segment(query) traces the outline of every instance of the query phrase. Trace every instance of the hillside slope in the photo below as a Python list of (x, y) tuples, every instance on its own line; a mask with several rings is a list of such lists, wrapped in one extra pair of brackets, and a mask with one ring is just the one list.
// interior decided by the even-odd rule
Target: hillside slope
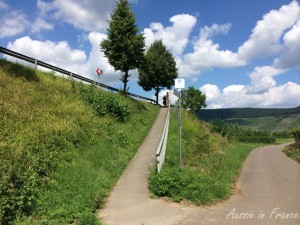
[(221, 109), (203, 109), (199, 111), (198, 116), (202, 119), (206, 121), (210, 121), (214, 119), (220, 119), (226, 122), (231, 123), (235, 123), (242, 126), (246, 126), (258, 130), (266, 130), (270, 131), (281, 130), (288, 130), (292, 128), (296, 125), (300, 125), (300, 106), (295, 108), (243, 108)]
[(106, 195), (116, 182), (144, 139), (157, 115), (159, 107), (154, 105), (101, 91), (94, 87), (81, 84), (38, 71), (2, 60), (0, 60), (0, 191), (0, 224), (11, 224), (14, 220), (18, 224), (69, 224), (75, 222), (79, 224), (98, 224), (94, 211), (102, 206)]

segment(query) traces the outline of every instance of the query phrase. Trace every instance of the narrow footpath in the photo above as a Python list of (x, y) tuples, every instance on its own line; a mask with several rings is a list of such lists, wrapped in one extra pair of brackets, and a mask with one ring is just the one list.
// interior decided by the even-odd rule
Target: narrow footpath
[(162, 225), (175, 224), (186, 217), (188, 210), (187, 208), (179, 204), (173, 203), (168, 203), (159, 199), (151, 199), (149, 195), (148, 186), (148, 178), (150, 170), (156, 160), (156, 152), (162, 133), (168, 110), (167, 108), (162, 108), (159, 113), (159, 114), (146, 138), (136, 154), (112, 191), (111, 195), (108, 198), (105, 208), (99, 212), (99, 216), (105, 225)]
[(237, 193), (227, 201), (213, 206), (201, 207), (189, 206), (167, 202), (161, 199), (153, 199), (149, 197), (148, 184), (148, 179), (150, 168), (155, 162), (155, 154), (162, 132), (168, 109), (161, 109), (161, 110), (153, 126), (137, 153), (107, 199), (106, 207), (99, 212), (99, 216), (105, 225), (242, 225), (275, 225), (279, 224), (290, 225), (300, 225), (300, 164), (285, 156), (281, 150), (286, 145), (280, 145), (264, 147), (253, 150), (247, 159), (244, 165), (236, 185)]

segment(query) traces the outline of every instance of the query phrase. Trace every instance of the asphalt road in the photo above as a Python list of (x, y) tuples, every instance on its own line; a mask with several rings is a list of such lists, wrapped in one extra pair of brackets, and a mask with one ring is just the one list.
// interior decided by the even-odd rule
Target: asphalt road
[(279, 224), (294, 225), (300, 225), (300, 164), (285, 156), (281, 151), (284, 145), (279, 145), (260, 148), (252, 151), (245, 163), (236, 185), (237, 193), (229, 200), (223, 203), (207, 207), (198, 207), (173, 203), (165, 201), (161, 199), (153, 199), (149, 197), (148, 186), (148, 177), (150, 168), (155, 161), (155, 153), (162, 131), (167, 112), (167, 109), (162, 109), (147, 137), (142, 145), (115, 187), (107, 200), (106, 207), (99, 212), (98, 214), (104, 224), (109, 225), (225, 225), (229, 224), (236, 225), (275, 225)]
[(222, 225), (229, 224), (257, 225), (261, 224), (266, 225), (275, 225), (279, 224), (294, 225), (300, 225), (300, 164), (285, 156), (281, 151), (284, 145), (278, 145), (259, 148), (251, 152), (244, 165), (240, 176), (237, 183), (238, 193), (227, 202), (203, 209), (204, 208), (197, 209), (193, 212), (185, 219), (176, 225)]

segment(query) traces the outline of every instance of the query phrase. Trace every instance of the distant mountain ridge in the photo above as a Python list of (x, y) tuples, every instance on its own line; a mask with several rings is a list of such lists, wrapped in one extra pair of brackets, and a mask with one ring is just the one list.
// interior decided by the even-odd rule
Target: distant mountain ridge
[(203, 109), (198, 112), (199, 118), (206, 121), (210, 121), (214, 119), (220, 119), (228, 123), (232, 123), (258, 130), (276, 131), (277, 130), (289, 130), (295, 127), (300, 125), (300, 106), (293, 108), (239, 108), (217, 109)]
[(206, 121), (208, 121), (219, 118), (220, 119), (224, 120), (238, 118), (250, 118), (263, 117), (267, 117), (271, 116), (278, 117), (285, 116), (293, 114), (300, 114), (300, 106), (293, 108), (236, 108), (214, 109), (202, 109), (198, 112), (198, 116), (202, 119)]

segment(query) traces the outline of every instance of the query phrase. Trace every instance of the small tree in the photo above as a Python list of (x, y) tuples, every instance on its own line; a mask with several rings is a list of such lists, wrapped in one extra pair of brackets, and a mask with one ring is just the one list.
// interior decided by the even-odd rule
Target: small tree
[(174, 81), (178, 76), (178, 71), (176, 67), (176, 62), (172, 54), (168, 51), (166, 47), (161, 40), (156, 41), (151, 45), (146, 53), (145, 62), (141, 68), (139, 68), (139, 79), (138, 83), (145, 91), (149, 91), (154, 89), (156, 93), (156, 103), (158, 103), (158, 95), (160, 90), (165, 87), (169, 89), (174, 85)]
[(184, 92), (183, 101), (182, 100), (182, 105), (185, 109), (189, 109), (190, 111), (194, 113), (198, 112), (201, 108), (205, 108), (206, 106), (205, 99), (206, 101), (206, 96), (199, 90), (197, 90), (193, 87), (189, 87), (187, 91)]
[(100, 45), (102, 50), (107, 58), (110, 64), (114, 67), (115, 71), (120, 71), (124, 73), (121, 77), (121, 80), (124, 84), (123, 92), (126, 93), (127, 89), (127, 84), (129, 76), (129, 70), (137, 68), (142, 64), (144, 57), (145, 39), (142, 34), (138, 34), (138, 28), (135, 22), (136, 22), (134, 13), (132, 12), (129, 4), (127, 0), (120, 0), (111, 15), (111, 19), (109, 20), (108, 37), (102, 41)]

